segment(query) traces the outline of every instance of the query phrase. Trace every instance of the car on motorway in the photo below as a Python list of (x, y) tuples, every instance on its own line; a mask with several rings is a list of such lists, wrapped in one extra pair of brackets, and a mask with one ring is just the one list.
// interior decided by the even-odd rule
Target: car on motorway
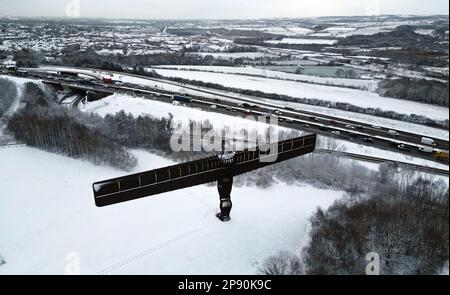
[(177, 101), (181, 103), (192, 103), (192, 98), (190, 96), (184, 95), (173, 95), (172, 98), (173, 101)]
[(397, 131), (393, 130), (388, 130), (388, 134), (394, 137), (399, 137), (400, 135)]
[(364, 139), (363, 137), (363, 141), (369, 143), (373, 143), (376, 141), (374, 139), (369, 137), (365, 137)]
[(316, 117), (313, 116), (309, 118), (310, 120), (314, 121), (319, 122), (319, 119)]
[(420, 147), (419, 150), (420, 152), (428, 154), (433, 154), (434, 151), (432, 147), (424, 146), (425, 147)]
[(355, 130), (356, 129), (355, 126), (351, 125), (352, 124), (347, 124), (345, 127), (348, 129)]
[(361, 125), (357, 125), (356, 128), (357, 129), (363, 131), (365, 130), (365, 127)]
[(382, 127), (374, 125), (372, 125), (371, 128), (379, 130), (382, 130)]
[(336, 125), (337, 123), (338, 122), (334, 120), (330, 120), (329, 123), (331, 125)]
[(289, 117), (287, 120), (286, 118), (286, 122), (292, 124), (295, 122), (291, 119)]
[(440, 161), (444, 162), (448, 162), (449, 158), (449, 153), (445, 151), (434, 151), (433, 154), (434, 158)]
[(340, 131), (332, 131), (331, 133), (334, 135), (339, 136), (341, 135)]
[(211, 105), (210, 108), (213, 109), (217, 109), (218, 108), (217, 105), (213, 104), (215, 105)]
[(401, 144), (397, 146), (398, 149), (406, 152), (410, 152), (412, 149), (411, 147), (404, 144)]
[(302, 124), (301, 126), (306, 128), (310, 128), (311, 126), (308, 124)]
[(282, 115), (282, 112), (280, 110), (276, 109), (272, 112), (276, 115)]

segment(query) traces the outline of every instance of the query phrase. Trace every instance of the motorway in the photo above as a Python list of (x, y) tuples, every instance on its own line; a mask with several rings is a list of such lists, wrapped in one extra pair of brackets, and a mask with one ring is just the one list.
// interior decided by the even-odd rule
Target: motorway
[[(394, 138), (389, 136), (388, 129), (367, 124), (321, 114), (286, 108), (280, 108), (280, 106), (264, 102), (240, 98), (233, 96), (205, 90), (169, 81), (136, 75), (126, 74), (135, 77), (173, 85), (209, 94), (208, 97), (191, 96), (193, 101), (189, 106), (223, 114), (244, 117), (250, 115), (256, 116), (272, 114), (277, 110), (280, 126), (293, 129), (318, 133), (322, 135), (387, 150), (441, 163), (431, 155), (419, 151), (422, 135), (410, 133), (398, 130), (399, 136)], [(69, 88), (110, 94), (115, 93), (120, 93), (133, 96), (138, 95), (148, 99), (153, 99), (172, 104), (172, 97), (174, 93), (146, 86), (124, 83), (118, 85), (104, 84), (100, 78), (88, 83), (83, 79), (82, 83), (75, 77), (59, 77), (55, 75), (50, 75), (41, 69), (34, 69), (33, 78), (42, 79), (46, 83), (63, 86)], [(439, 149), (448, 150), (448, 141), (435, 138)], [(408, 148), (400, 151), (397, 146), (403, 142)], [(75, 108), (82, 98), (78, 97), (71, 105)], [(366, 142), (369, 137), (374, 142)], [(218, 108), (211, 108), (212, 104)], [(125, 73), (115, 73), (125, 75)]]
[[(320, 113), (284, 107), (274, 103), (263, 102), (259, 97), (233, 95), (222, 91), (211, 89), (207, 89), (167, 80), (113, 71), (105, 71), (105, 72), (133, 77), (166, 84), (206, 94), (210, 96), (212, 95), (234, 101), (238, 104), (242, 104), (257, 105), (266, 108), (266, 111), (272, 112), (275, 110), (282, 110), (283, 116), (304, 121), (317, 127), (326, 126), (329, 128), (328, 132), (335, 131), (343, 131), (349, 133), (356, 133), (355, 130), (370, 136), (381, 137), (387, 138), (398, 143), (412, 144), (409, 148), (414, 148), (418, 145), (422, 145), (421, 141), (423, 137), (432, 138), (437, 144), (437, 148), (442, 150), (449, 151), (449, 141), (441, 138), (436, 138), (426, 135), (408, 132), (401, 130), (397, 130), (393, 128), (387, 128), (366, 123)], [(98, 72), (98, 70), (87, 68), (70, 68), (73, 70), (94, 71)], [(400, 135), (394, 138), (388, 132), (391, 130), (396, 132)], [(200, 97), (192, 96), (192, 98), (207, 101), (208, 97)], [(161, 91), (159, 88), (154, 91)], [(220, 103), (225, 103), (222, 99)], [(44, 69), (38, 69), (41, 71)]]
[(449, 176), (449, 170), (442, 169), (431, 167), (423, 166), (405, 162), (390, 160), (377, 157), (368, 156), (364, 155), (331, 150), (317, 149), (315, 153), (333, 154), (337, 156), (365, 162), (379, 164), (389, 164), (394, 165), (398, 167), (405, 167), (414, 170), (422, 172), (434, 174), (444, 176)]

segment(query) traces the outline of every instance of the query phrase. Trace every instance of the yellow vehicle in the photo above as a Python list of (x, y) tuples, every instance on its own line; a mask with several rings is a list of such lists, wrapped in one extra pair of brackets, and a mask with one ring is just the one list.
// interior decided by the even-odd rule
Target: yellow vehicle
[(8, 74), (11, 75), (16, 75), (17, 71), (18, 70), (14, 67), (8, 67), (7, 70)]
[(444, 162), (448, 162), (449, 160), (449, 153), (445, 151), (435, 151), (433, 154), (434, 157), (440, 161)]

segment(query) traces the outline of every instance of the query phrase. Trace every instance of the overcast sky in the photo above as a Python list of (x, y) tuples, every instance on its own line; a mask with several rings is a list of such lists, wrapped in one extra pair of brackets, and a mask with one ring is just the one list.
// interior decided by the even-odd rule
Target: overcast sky
[(258, 18), (326, 16), (389, 14), (443, 14), (448, 15), (449, 7), (449, 0), (0, 0), (0, 16), (52, 16), (56, 17), (65, 16), (95, 17), (114, 18), (137, 18), (154, 19), (193, 18), (211, 19), (226, 18)]

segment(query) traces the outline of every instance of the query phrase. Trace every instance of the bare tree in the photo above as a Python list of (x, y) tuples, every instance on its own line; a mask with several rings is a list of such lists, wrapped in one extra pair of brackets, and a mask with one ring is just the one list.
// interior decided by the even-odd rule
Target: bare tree
[(259, 273), (263, 275), (304, 275), (303, 266), (301, 258), (297, 256), (286, 251), (281, 251), (277, 254), (269, 257), (264, 261), (262, 265), (258, 270)]

